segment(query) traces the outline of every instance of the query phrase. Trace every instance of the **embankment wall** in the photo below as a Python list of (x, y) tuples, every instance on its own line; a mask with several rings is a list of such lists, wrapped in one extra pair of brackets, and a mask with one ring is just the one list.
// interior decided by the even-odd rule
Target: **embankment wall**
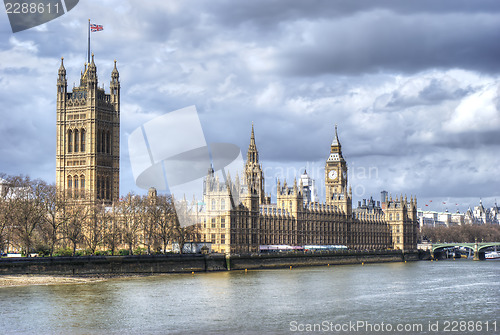
[(69, 257), (13, 258), (0, 258), (0, 275), (26, 274), (39, 275), (57, 275), (78, 276), (144, 274), (171, 273), (201, 272), (249, 269), (261, 269), (293, 267), (350, 264), (392, 262), (413, 261), (419, 260), (419, 252), (404, 252), (393, 250), (395, 251), (359, 252), (352, 251), (344, 252), (298, 253), (285, 253), (246, 255), (235, 255), (227, 256), (219, 254), (200, 255), (202, 254), (121, 256), (91, 256)]

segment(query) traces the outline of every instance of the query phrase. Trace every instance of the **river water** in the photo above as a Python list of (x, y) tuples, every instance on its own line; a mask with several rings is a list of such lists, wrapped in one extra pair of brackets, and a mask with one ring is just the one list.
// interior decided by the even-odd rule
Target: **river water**
[(313, 330), (323, 333), (346, 334), (500, 334), (500, 262), (490, 261), (448, 260), (436, 262), (423, 261), (419, 262), (336, 266), (254, 271), (239, 271), (189, 274), (171, 274), (147, 277), (114, 279), (94, 283), (0, 288), (0, 334), (255, 334), (301, 334)]

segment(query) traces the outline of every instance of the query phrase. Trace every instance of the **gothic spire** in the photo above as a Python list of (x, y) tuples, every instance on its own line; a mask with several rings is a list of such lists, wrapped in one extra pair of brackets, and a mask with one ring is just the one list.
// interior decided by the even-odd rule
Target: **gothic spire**
[(255, 146), (255, 140), (254, 129), (254, 125), (252, 121), (251, 137), (250, 144), (251, 145)]
[(114, 79), (118, 80), (119, 76), (119, 72), (118, 72), (116, 64), (117, 62), (118, 61), (114, 60), (114, 67), (111, 74), (112, 78), (113, 79)]
[(337, 129), (337, 123), (335, 126), (335, 136), (333, 140), (331, 145), (334, 146), (340, 146), (340, 142), (338, 138)]
[(64, 57), (61, 57), (61, 64), (59, 70), (59, 75), (63, 75), (64, 76), (66, 75), (66, 71), (63, 63)]
[(251, 137), (247, 155), (247, 163), (251, 162), (254, 163), (258, 163), (259, 159), (258, 158), (258, 151), (256, 147), (255, 139), (253, 121), (252, 124)]

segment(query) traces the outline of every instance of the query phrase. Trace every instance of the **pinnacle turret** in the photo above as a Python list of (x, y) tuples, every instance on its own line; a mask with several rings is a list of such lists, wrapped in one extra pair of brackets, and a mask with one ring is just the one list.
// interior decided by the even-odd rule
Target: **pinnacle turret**
[(66, 76), (66, 70), (63, 63), (64, 57), (61, 57), (61, 63), (58, 73), (60, 77), (62, 76)]
[(337, 129), (337, 125), (335, 125), (335, 136), (332, 142), (331, 146), (340, 146), (340, 142), (338, 136)]
[(119, 72), (118, 72), (116, 64), (117, 62), (118, 61), (114, 60), (114, 67), (111, 73), (112, 83), (117, 83), (119, 79)]
[(253, 122), (252, 123), (251, 135), (249, 147), (247, 153), (247, 163), (251, 162), (252, 163), (259, 163), (258, 152), (255, 141), (254, 129)]

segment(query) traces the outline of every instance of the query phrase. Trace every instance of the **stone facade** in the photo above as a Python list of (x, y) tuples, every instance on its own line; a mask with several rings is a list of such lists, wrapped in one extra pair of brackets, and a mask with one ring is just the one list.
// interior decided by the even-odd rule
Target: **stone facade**
[(204, 208), (196, 210), (202, 241), (212, 243), (212, 250), (225, 253), (245, 253), (258, 252), (261, 245), (285, 245), (294, 246), (317, 245), (342, 245), (354, 249), (370, 250), (385, 249), (416, 250), (418, 222), (416, 210), (417, 200), (412, 197), (408, 199), (402, 196), (394, 200), (386, 196), (379, 211), (365, 208), (352, 209), (352, 191), (348, 185), (347, 164), (342, 154), (341, 145), (335, 128), (335, 134), (325, 166), (326, 202), (322, 203), (304, 201), (306, 190), (300, 179), (290, 186), (285, 182), (277, 181), (277, 196), (276, 203), (271, 203), (271, 199), (264, 191), (265, 182), (255, 141), (253, 124), (245, 169), (242, 177), (228, 178), (227, 184), (210, 168), (204, 182), (203, 198)]
[(58, 74), (57, 87), (57, 138), (56, 161), (56, 186), (59, 192), (63, 192), (71, 197), (85, 199), (91, 202), (101, 202), (108, 205), (119, 198), (120, 120), (120, 89), (119, 74), (115, 64), (111, 74), (110, 94), (106, 94), (103, 88), (98, 87), (97, 69), (92, 54), (92, 62), (86, 66), (81, 75), (79, 86), (73, 88), (73, 92), (68, 92), (67, 86), (66, 71), (62, 59)]

